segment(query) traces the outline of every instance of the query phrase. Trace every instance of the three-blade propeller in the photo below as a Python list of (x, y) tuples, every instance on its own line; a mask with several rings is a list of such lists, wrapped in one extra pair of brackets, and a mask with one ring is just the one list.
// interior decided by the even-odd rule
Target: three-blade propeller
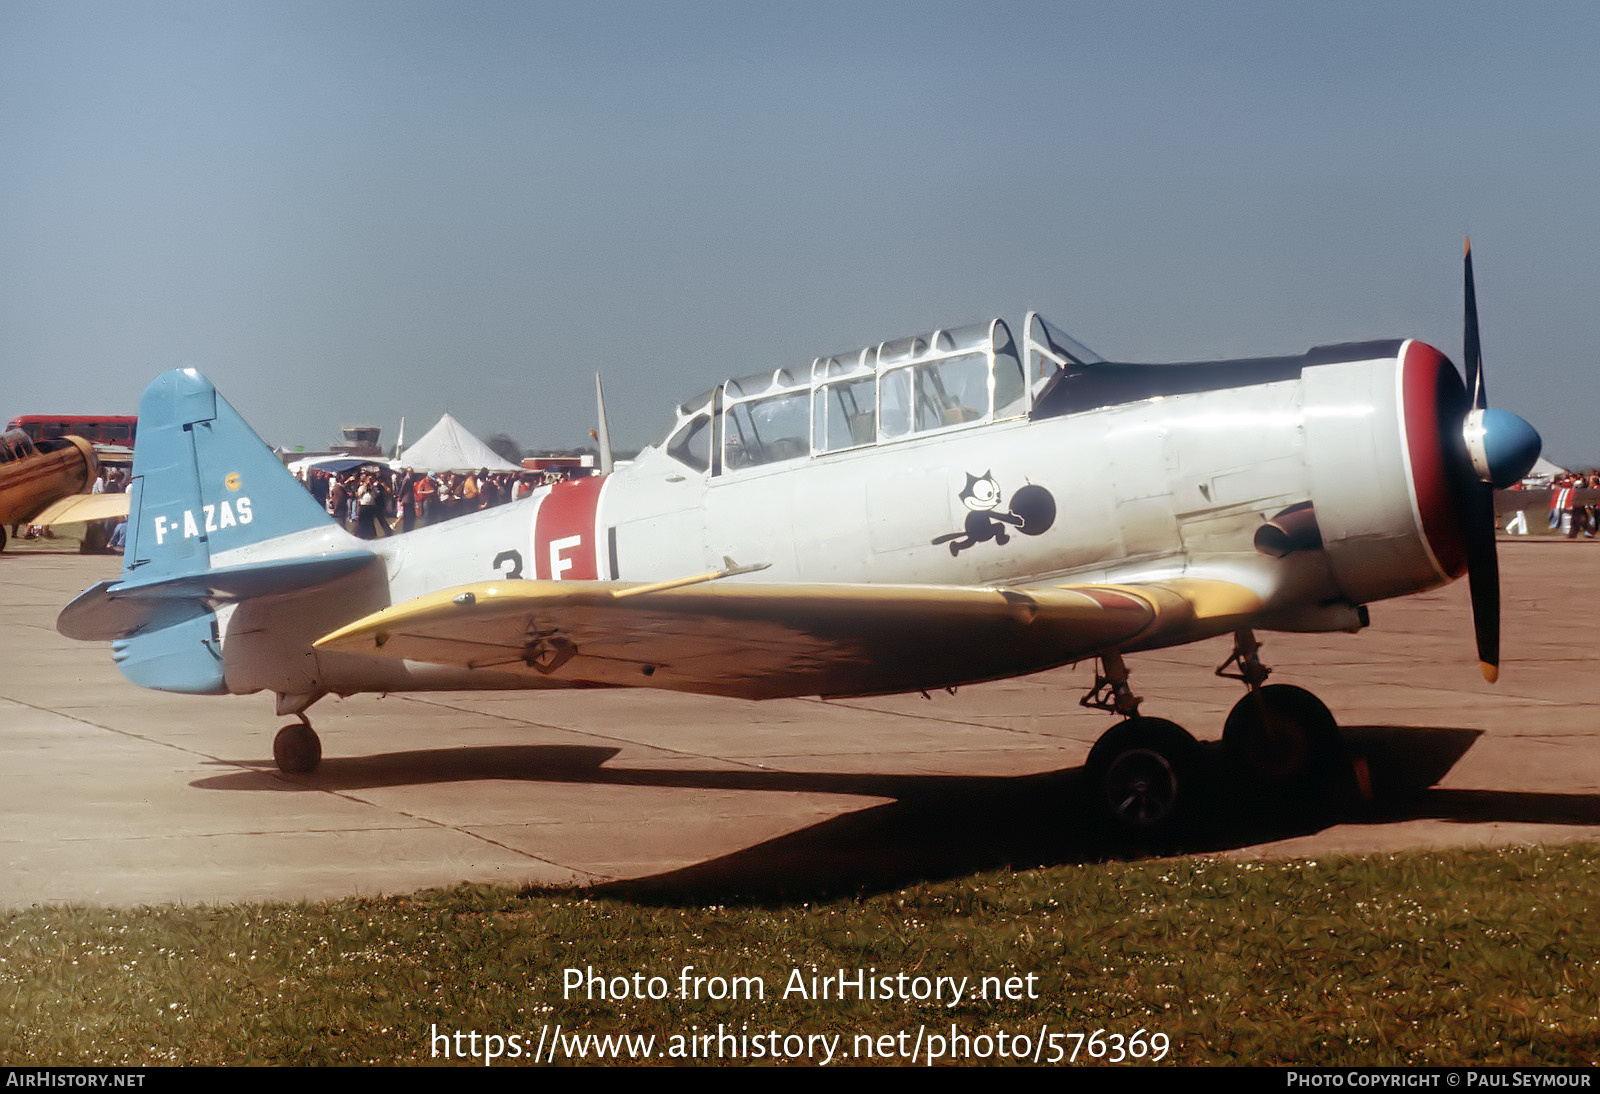
[(1470, 243), (1468, 239), (1464, 257), (1464, 306), (1463, 365), (1471, 403), (1461, 427), (1466, 459), (1457, 463), (1457, 498), (1464, 525), (1470, 595), (1480, 669), (1488, 682), (1497, 680), (1500, 655), (1500, 607), (1498, 563), (1495, 542), (1494, 489), (1509, 486), (1526, 475), (1540, 455), (1541, 439), (1531, 425), (1515, 414), (1487, 407)]

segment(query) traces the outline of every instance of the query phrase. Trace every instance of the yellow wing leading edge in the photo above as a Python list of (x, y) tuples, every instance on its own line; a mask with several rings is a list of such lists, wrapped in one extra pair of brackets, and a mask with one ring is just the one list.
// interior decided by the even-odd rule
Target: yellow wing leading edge
[(1234, 630), (1263, 606), (1259, 595), (1235, 583), (1198, 578), (1135, 585), (1081, 584), (1028, 588), (699, 582), (645, 587), (621, 582), (494, 582), (455, 587), (381, 610), (318, 639), (318, 650), (536, 675), (573, 686), (635, 686), (746, 698), (883, 694), (957, 686), (1051, 668), (1114, 650), (1162, 646)]

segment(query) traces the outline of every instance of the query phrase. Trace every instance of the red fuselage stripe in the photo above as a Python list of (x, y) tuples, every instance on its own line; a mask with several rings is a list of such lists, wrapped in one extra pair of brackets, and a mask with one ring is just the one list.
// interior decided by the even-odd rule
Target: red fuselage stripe
[(604, 480), (600, 475), (557, 484), (541, 503), (536, 520), (534, 570), (538, 580), (595, 580), (599, 578), (597, 553), (596, 518), (599, 496)]

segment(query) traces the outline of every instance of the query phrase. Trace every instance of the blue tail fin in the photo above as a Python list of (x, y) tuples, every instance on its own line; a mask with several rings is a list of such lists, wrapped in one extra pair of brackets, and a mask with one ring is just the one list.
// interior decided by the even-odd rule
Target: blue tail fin
[[(376, 556), (337, 531), (329, 516), (202, 374), (191, 370), (176, 370), (154, 380), (141, 398), (123, 571), (119, 581), (103, 582), (79, 596), (58, 615), (57, 629), (72, 638), (113, 641), (114, 656), (125, 676), (144, 687), (216, 695), (228, 691), (215, 606), (227, 602), (283, 593), (337, 579), (376, 562)], [(251, 553), (220, 559), (226, 553), (296, 533), (322, 529), (334, 533), (283, 553)]]
[(124, 563), (124, 584), (144, 585), (209, 569), (216, 554), (295, 532), (330, 525), (328, 515), (205, 377), (193, 370), (173, 370), (153, 381), (141, 399)]

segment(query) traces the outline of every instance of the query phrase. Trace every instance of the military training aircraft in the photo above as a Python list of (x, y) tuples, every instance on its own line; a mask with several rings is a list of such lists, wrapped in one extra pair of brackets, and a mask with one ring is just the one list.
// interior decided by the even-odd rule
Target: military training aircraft
[(1465, 384), (1441, 351), (1414, 339), (1323, 346), (1297, 356), (1170, 365), (1106, 362), (1033, 312), (1015, 336), (1002, 320), (906, 338), (729, 381), (681, 405), (665, 440), (607, 474), (553, 485), (521, 501), (379, 541), (357, 540), (337, 526), (200, 373), (180, 369), (157, 378), (143, 395), (124, 571), (69, 603), (57, 625), (70, 638), (111, 641), (120, 671), (143, 687), (202, 694), (274, 692), (279, 716), (297, 715), (273, 743), (278, 767), (297, 774), (316, 768), (322, 747), (304, 712), (325, 695), (439, 689), (646, 687), (748, 699), (928, 692), (1095, 659), (1098, 672), (1082, 703), (1117, 717), (1086, 763), (1096, 811), (1130, 833), (1159, 832), (1182, 815), (1193, 794), (1194, 738), (1173, 722), (1145, 715), (1130, 686), (1126, 655), (1231, 634), (1235, 649), (1218, 672), (1241, 680), (1246, 692), (1225, 720), (1222, 743), (1260, 787), (1302, 790), (1325, 778), (1340, 746), (1334, 716), (1305, 689), (1265, 682), (1255, 631), (1356, 631), (1368, 625), (1367, 603), (1421, 591), (1469, 573), (1479, 659), (1490, 680), (1497, 673), (1499, 600), (1491, 489), (1518, 479), (1539, 455), (1539, 435), (1516, 415), (1486, 407), (1469, 248), (1465, 271)]
[(81, 437), (71, 436), (36, 443), (22, 430), (10, 430), (0, 435), (0, 551), (6, 546), (6, 528), (24, 523), (45, 525), (106, 519), (127, 514), (128, 499), (123, 495), (85, 495), (78, 493), (97, 477), (97, 459), (92, 445)]

